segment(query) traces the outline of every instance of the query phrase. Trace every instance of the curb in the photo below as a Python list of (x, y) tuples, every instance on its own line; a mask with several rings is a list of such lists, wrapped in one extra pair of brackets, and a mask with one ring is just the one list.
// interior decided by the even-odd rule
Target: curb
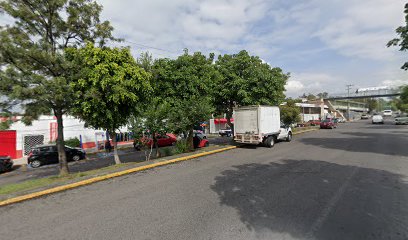
[(236, 146), (231, 146), (224, 148), (210, 151), (173, 159), (155, 163), (130, 169), (109, 174), (92, 178), (69, 184), (57, 187), (52, 188), (37, 192), (8, 199), (0, 202), (0, 207), (16, 203), (21, 202), (51, 194), (56, 193), (83, 186), (113, 178), (118, 177), (137, 172), (142, 171), (161, 166), (172, 164), (177, 162), (186, 161), (192, 159), (198, 158), (204, 156), (213, 154), (237, 148)]
[(315, 131), (320, 129), (316, 128), (315, 129), (311, 129), (298, 132), (293, 133), (293, 135), (298, 135), (299, 134)]

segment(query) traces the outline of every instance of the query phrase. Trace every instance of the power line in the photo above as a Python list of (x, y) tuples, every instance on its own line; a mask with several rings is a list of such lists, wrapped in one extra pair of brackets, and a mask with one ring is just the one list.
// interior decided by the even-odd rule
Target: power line
[(137, 43), (132, 41), (125, 40), (123, 41), (137, 46), (139, 46), (145, 48), (153, 49), (161, 51), (175, 54), (179, 54), (178, 52), (167, 50), (160, 48), (155, 47), (146, 45), (144, 44)]

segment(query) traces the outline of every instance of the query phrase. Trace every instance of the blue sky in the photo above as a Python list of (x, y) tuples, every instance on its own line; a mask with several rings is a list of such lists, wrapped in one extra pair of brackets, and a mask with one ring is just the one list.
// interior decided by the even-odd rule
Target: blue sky
[[(345, 92), (345, 84), (353, 84), (354, 88), (379, 86), (408, 84), (408, 73), (399, 69), (406, 60), (408, 53), (399, 53), (396, 48), (386, 48), (386, 43), (395, 36), (395, 28), (404, 23), (403, 9), (405, 0), (193, 0), (122, 0), (118, 1), (106, 0), (96, 0), (105, 7), (101, 17), (110, 21), (115, 29), (115, 35), (127, 39), (120, 46), (131, 46), (135, 58), (143, 51), (149, 51), (156, 57), (174, 57), (181, 54), (184, 48), (205, 53), (213, 52), (217, 54), (234, 53), (246, 48), (252, 55), (257, 55), (274, 67), (280, 67), (286, 72), (291, 72), (291, 77), (286, 88), (288, 96), (295, 97), (308, 92), (315, 93), (326, 91), (333, 93)], [(4, 16), (0, 16), (0, 23), (5, 21)]]

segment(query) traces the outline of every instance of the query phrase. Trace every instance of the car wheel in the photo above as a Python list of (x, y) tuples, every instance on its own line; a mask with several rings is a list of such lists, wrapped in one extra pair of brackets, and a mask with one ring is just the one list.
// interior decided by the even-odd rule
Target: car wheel
[(78, 161), (82, 158), (78, 155), (74, 155), (72, 158), (73, 161)]
[(293, 133), (289, 132), (287, 137), (286, 140), (288, 142), (290, 142), (292, 139), (292, 134)]
[(275, 138), (273, 136), (269, 136), (266, 140), (265, 142), (265, 146), (269, 148), (272, 148), (275, 144)]
[(35, 160), (30, 163), (30, 164), (32, 168), (37, 168), (41, 166), (41, 161), (37, 160)]

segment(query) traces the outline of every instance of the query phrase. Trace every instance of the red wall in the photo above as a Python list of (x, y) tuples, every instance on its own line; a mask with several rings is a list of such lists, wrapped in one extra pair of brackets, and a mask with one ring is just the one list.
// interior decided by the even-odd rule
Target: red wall
[(0, 131), (0, 155), (3, 156), (9, 156), (13, 159), (16, 159), (17, 157), (16, 144), (16, 131)]

